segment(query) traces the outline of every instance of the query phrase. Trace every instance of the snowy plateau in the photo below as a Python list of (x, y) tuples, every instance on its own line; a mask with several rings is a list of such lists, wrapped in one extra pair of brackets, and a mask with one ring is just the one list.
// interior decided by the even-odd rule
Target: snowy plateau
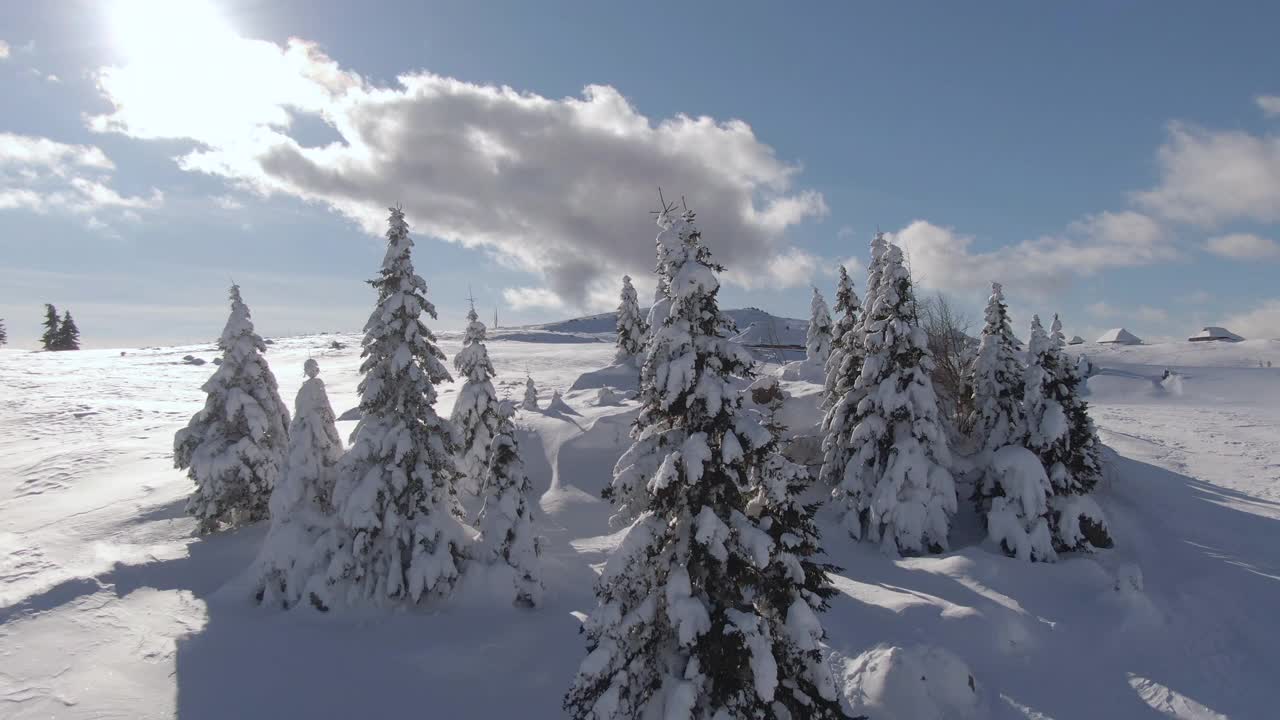
[[(585, 653), (580, 619), (595, 606), (592, 582), (622, 535), (609, 528), (610, 506), (599, 498), (626, 443), (637, 404), (592, 375), (612, 362), (614, 345), (588, 336), (609, 330), (584, 321), (576, 327), (494, 335), (489, 342), (499, 397), (520, 398), (528, 372), (541, 391), (543, 411), (521, 410), (515, 422), (537, 501), (536, 530), (543, 538), (544, 602), (536, 609), (513, 607), (479, 582), (464, 582), (448, 601), (423, 611), (343, 614), (265, 610), (252, 603), (248, 573), (267, 528), (265, 524), (199, 538), (183, 507), (192, 484), (172, 463), (173, 436), (204, 403), (200, 387), (213, 369), (182, 358), (215, 358), (213, 345), (42, 354), (0, 349), (0, 718), (560, 718), (562, 700)], [(961, 485), (961, 507), (946, 554), (900, 559), (849, 539), (826, 506), (818, 515), (837, 593), (823, 618), (829, 664), (849, 709), (879, 720), (966, 718), (1276, 718), (1280, 709), (1280, 340), (1120, 346), (1078, 345), (1099, 370), (1089, 381), (1091, 411), (1107, 447), (1105, 477), (1095, 497), (1109, 516), (1116, 548), (1048, 563), (1020, 563), (987, 541)], [(276, 339), (267, 355), (287, 403), (303, 381), (303, 361), (316, 357), (339, 415), (356, 404), (360, 337), (327, 335)], [(784, 377), (792, 434), (815, 434), (819, 385)], [(437, 411), (449, 415), (458, 386), (444, 386)], [(452, 358), (460, 338), (446, 335), (440, 346)], [(565, 404), (549, 407), (556, 389)], [(355, 422), (341, 421), (344, 440)], [(775, 364), (761, 371), (784, 376)]]

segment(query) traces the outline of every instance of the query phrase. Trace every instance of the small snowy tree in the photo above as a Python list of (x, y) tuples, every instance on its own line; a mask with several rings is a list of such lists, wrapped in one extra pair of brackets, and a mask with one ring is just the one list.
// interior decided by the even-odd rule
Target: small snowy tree
[(283, 464), (288, 439), (289, 413), (280, 397), (275, 378), (267, 364), (263, 339), (255, 332), (248, 307), (242, 301), (238, 285), (230, 288), (231, 312), (218, 343), (223, 361), (202, 388), (207, 394), (205, 407), (193, 416), (188, 426), (175, 433), (174, 458), (176, 468), (186, 470), (196, 486), (186, 510), (198, 520), (198, 532), (205, 533), (224, 527), (256, 522), (268, 517), (268, 502)]
[(624, 275), (617, 315), (617, 339), (616, 343), (617, 351), (615, 360), (619, 363), (636, 363), (642, 354), (647, 330), (644, 317), (641, 315), (635, 290), (630, 276)]
[(296, 396), (294, 417), (289, 430), (289, 444), (284, 466), (270, 498), (271, 527), (258, 558), (259, 581), (256, 598), (263, 604), (287, 608), (296, 606), (303, 597), (306, 584), (327, 560), (333, 513), (332, 496), (338, 466), (343, 450), (333, 411), (316, 360), (308, 359), (304, 364), (305, 380)]
[(0, 318), (0, 346), (7, 344), (7, 334), (3, 318)]
[(832, 321), (829, 309), (819, 290), (814, 286), (812, 294), (810, 319), (806, 334), (806, 361), (824, 368), (831, 353), (832, 341)]
[(336, 515), (335, 552), (324, 584), (312, 583), (312, 603), (321, 608), (349, 605), (420, 602), (426, 598), (449, 594), (459, 574), (469, 538), (455, 515), (455, 484), (459, 475), (455, 465), (458, 441), (454, 426), (435, 412), (438, 384), (451, 381), (433, 334), (422, 321), (423, 314), (436, 319), (435, 307), (426, 299), (426, 282), (415, 273), (411, 259), (412, 242), (403, 212), (398, 206), (390, 211), (387, 249), (378, 278), (369, 281), (378, 292), (378, 302), (364, 329), (360, 391), (362, 416), (352, 436), (351, 447), (343, 459), (333, 493)]
[(493, 443), (484, 485), (485, 502), (479, 516), (482, 546), (486, 548), (491, 562), (506, 563), (514, 573), (513, 603), (520, 606), (533, 607), (540, 603), (543, 587), (540, 577), (539, 558), (540, 552), (538, 538), (534, 535), (531, 504), (532, 487), (521, 458), (513, 421), (514, 405), (504, 400), (498, 410), (500, 421)]
[(1099, 547), (1111, 547), (1112, 543), (1105, 516), (1089, 494), (1100, 476), (1099, 450), (1100, 444), (1080, 392), (1081, 377), (1077, 363), (1070, 361), (1062, 352), (1061, 322), (1055, 317), (1052, 336), (1047, 336), (1037, 316), (1033, 321), (1025, 383), (1024, 403), (1027, 417), (1027, 446), (1040, 460), (1051, 484), (1050, 519), (1056, 549), (1061, 552)]
[(47, 351), (51, 351), (56, 350), (59, 337), (59, 317), (56, 308), (51, 304), (45, 304), (45, 318), (43, 322), (44, 332), (41, 337), (42, 348)]
[(60, 351), (79, 350), (80, 332), (69, 311), (64, 311), (63, 318), (57, 329), (57, 336), (55, 342), (55, 349)]
[(498, 411), (499, 402), (491, 379), (495, 374), (485, 346), (486, 329), (472, 306), (467, 316), (468, 322), (462, 348), (454, 358), (454, 366), (464, 380), (450, 419), (461, 430), (460, 464), (466, 490), (472, 494), (477, 494), (486, 472), (491, 442), (496, 434), (499, 422)]
[(999, 492), (991, 496), (991, 506), (985, 518), (989, 538), (1000, 545), (1009, 556), (1029, 561), (1055, 561), (1056, 555), (1049, 525), (1048, 497), (1051, 490), (1049, 480), (1039, 459), (1027, 449), (1017, 445), (1008, 445), (995, 452), (990, 463), (990, 470), (987, 476)]
[(950, 517), (956, 510), (956, 496), (953, 478), (949, 471), (950, 455), (939, 419), (938, 403), (930, 377), (932, 362), (927, 347), (927, 338), (917, 321), (911, 280), (898, 247), (890, 245), (883, 255), (881, 277), (866, 320), (866, 357), (854, 390), (863, 395), (855, 411), (850, 447), (855, 448), (834, 495), (845, 503), (845, 526), (852, 536), (880, 542), (883, 549), (903, 553), (938, 552), (947, 548)]
[[(598, 608), (585, 622), (589, 652), (564, 703), (572, 718), (599, 720), (664, 716), (690, 718), (843, 717), (834, 684), (818, 643), (824, 634), (816, 615), (827, 592), (824, 568), (812, 561), (817, 541), (803, 509), (790, 504), (800, 470), (777, 455), (772, 434), (744, 410), (732, 376), (749, 376), (751, 357), (725, 337), (717, 301), (719, 267), (712, 262), (689, 215), (683, 245), (671, 253), (671, 304), (665, 321), (654, 333), (646, 360), (655, 382), (644, 411), (671, 435), (655, 471), (638, 480), (650, 499), (606, 566), (597, 586)], [(800, 519), (784, 517), (783, 507), (801, 514)]]
[(525, 410), (538, 411), (539, 407), (538, 390), (531, 376), (527, 376), (525, 389), (521, 404), (521, 408)]

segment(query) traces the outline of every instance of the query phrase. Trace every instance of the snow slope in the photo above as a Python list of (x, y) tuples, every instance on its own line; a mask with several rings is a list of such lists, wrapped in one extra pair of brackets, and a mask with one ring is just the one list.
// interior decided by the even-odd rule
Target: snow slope
[[(266, 527), (198, 539), (182, 509), (189, 483), (171, 464), (172, 435), (204, 401), (198, 387), (213, 369), (183, 363), (184, 354), (213, 359), (211, 346), (50, 354), (0, 351), (0, 718), (180, 717), (184, 718), (381, 717), (408, 712), (436, 717), (563, 718), (559, 702), (585, 652), (576, 614), (591, 608), (594, 571), (620, 539), (607, 525), (608, 507), (597, 498), (625, 444), (635, 404), (596, 405), (596, 389), (568, 390), (582, 373), (607, 366), (613, 345), (490, 342), (499, 396), (520, 397), (526, 372), (538, 382), (544, 408), (557, 388), (574, 412), (519, 414), (520, 442), (541, 509), (535, 524), (545, 539), (546, 606), (530, 612), (494, 602), (480, 577), (467, 582), (451, 602), (416, 613), (341, 616), (263, 611), (247, 602), (244, 576)], [(1099, 500), (1111, 517), (1117, 549), (1050, 565), (1025, 565), (1005, 557), (983, 539), (975, 519), (957, 518), (950, 554), (898, 560), (846, 540), (826, 509), (820, 514), (839, 592), (824, 619), (837, 677), (849, 702), (876, 718), (1273, 718), (1275, 670), (1280, 664), (1280, 525), (1280, 342), (1250, 341), (1237, 344), (1179, 344), (1125, 347), (1075, 346), (1104, 371), (1089, 382), (1103, 440), (1115, 449)], [(288, 403), (302, 382), (302, 361), (316, 356), (337, 412), (355, 405), (358, 336), (316, 336), (278, 340), (267, 354)], [(813, 414), (816, 389), (802, 381), (783, 383), (797, 397), (782, 416), (798, 424)], [(438, 411), (448, 413), (457, 388), (445, 388)], [(325, 349), (337, 337), (347, 349)], [(341, 422), (344, 439), (355, 423)]]

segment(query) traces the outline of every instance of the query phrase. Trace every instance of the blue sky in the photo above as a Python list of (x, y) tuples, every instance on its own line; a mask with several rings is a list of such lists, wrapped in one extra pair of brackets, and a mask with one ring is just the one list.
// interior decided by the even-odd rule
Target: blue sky
[(1055, 7), (1026, 3), (823, 3), (799, 12), (775, 3), (375, 3), (358, 10), (338, 1), (95, 2), (5, 3), (0, 15), (0, 309), (14, 346), (32, 345), (44, 301), (72, 310), (89, 345), (112, 346), (202, 340), (214, 336), (225, 318), (225, 286), (234, 278), (266, 334), (359, 328), (368, 311), (386, 204), (404, 202), (419, 242), (417, 260), (446, 328), (460, 327), (469, 286), (484, 310), (499, 306), (505, 322), (533, 322), (611, 307), (622, 272), (634, 274), (645, 292), (658, 187), (688, 199), (714, 252), (729, 267), (723, 301), (804, 317), (811, 283), (830, 293), (836, 263), (860, 261), (877, 226), (900, 240), (925, 291), (943, 291), (976, 315), (992, 280), (1003, 281), (1020, 326), (1034, 313), (1063, 312), (1068, 332), (1089, 335), (1121, 324), (1148, 338), (1183, 337), (1207, 323), (1222, 323), (1247, 336), (1280, 337), (1280, 56), (1274, 37), (1280, 10), (1274, 3), (1085, 2)]

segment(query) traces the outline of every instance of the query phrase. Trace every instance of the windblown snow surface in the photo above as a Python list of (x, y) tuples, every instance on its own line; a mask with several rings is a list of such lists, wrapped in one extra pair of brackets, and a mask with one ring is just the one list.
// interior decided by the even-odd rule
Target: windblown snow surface
[[(546, 603), (533, 611), (496, 602), (480, 581), (465, 583), (451, 601), (423, 611), (337, 615), (262, 610), (249, 601), (245, 575), (267, 528), (258, 527), (197, 539), (182, 507), (191, 485), (171, 460), (172, 436), (204, 402), (199, 388), (213, 367), (185, 364), (183, 355), (213, 359), (211, 346), (42, 354), (0, 350), (0, 718), (379, 718), (554, 718), (584, 652), (579, 616), (592, 608), (595, 571), (622, 536), (608, 532), (609, 507), (597, 498), (627, 440), (635, 402), (597, 406), (598, 387), (569, 391), (580, 374), (607, 366), (615, 350), (608, 342), (568, 345), (491, 341), (499, 395), (520, 397), (526, 371), (536, 380), (545, 407), (557, 388), (577, 414), (521, 412), (521, 445), (540, 503), (537, 527), (545, 542)], [(1111, 519), (1117, 549), (1041, 566), (1012, 561), (985, 540), (966, 502), (952, 532), (953, 550), (940, 556), (896, 560), (848, 540), (823, 510), (824, 544), (840, 571), (831, 610), (823, 616), (833, 668), (851, 708), (878, 718), (1273, 718), (1280, 709), (1280, 342), (1251, 341), (1228, 345), (1076, 346), (1103, 370), (1088, 385), (1103, 440), (1114, 449), (1099, 500)], [(337, 413), (356, 404), (358, 337), (340, 337), (347, 349), (326, 350), (333, 336), (280, 339), (267, 355), (290, 403), (307, 357), (317, 357)], [(795, 396), (781, 417), (816, 424), (816, 385), (793, 380), (782, 384)], [(446, 388), (439, 411), (447, 416), (457, 388)]]

